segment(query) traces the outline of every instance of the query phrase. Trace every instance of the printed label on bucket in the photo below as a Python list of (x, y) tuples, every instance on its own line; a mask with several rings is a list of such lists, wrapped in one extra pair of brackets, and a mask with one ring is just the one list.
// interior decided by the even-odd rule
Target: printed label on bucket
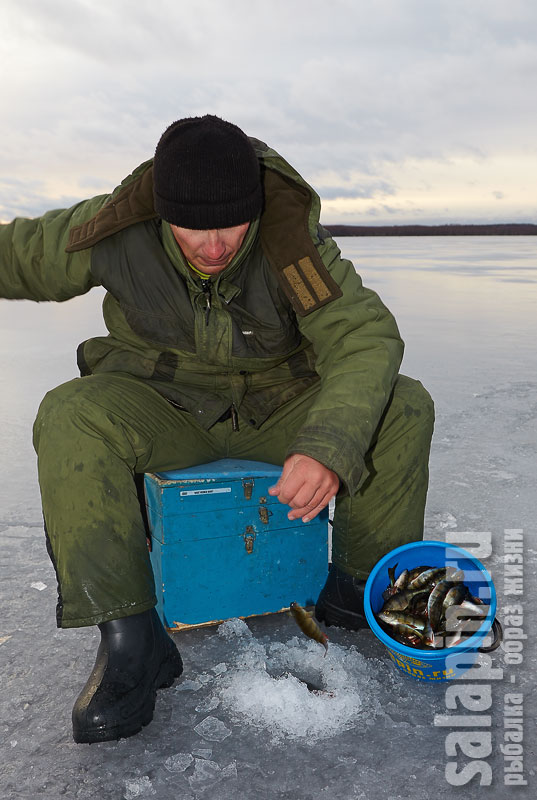
[[(433, 665), (422, 662), (415, 659), (411, 659), (397, 652), (395, 653), (388, 648), (388, 652), (395, 665), (402, 671), (410, 675), (415, 678), (433, 681), (442, 681), (455, 677), (455, 671), (451, 668), (444, 670), (430, 671), (430, 669)], [(425, 668), (420, 670), (419, 666)], [(424, 669), (428, 671), (424, 673)]]
[(402, 654), (397, 651), (391, 651), (390, 649), (390, 653), (395, 656), (402, 661), (410, 662), (414, 665), (428, 668), (433, 666), (433, 664), (425, 662), (419, 660)]

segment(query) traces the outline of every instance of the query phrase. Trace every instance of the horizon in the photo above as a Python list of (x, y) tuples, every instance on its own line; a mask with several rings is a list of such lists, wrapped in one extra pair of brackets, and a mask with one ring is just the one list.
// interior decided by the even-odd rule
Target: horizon
[[(430, 224), (412, 222), (400, 224), (393, 223), (389, 225), (382, 223), (363, 224), (341, 223), (329, 223), (328, 228), (363, 229), (395, 229), (418, 228), (428, 229), (433, 228), (437, 229), (442, 228), (474, 228), (501, 229), (517, 227), (534, 228), (537, 234), (537, 223), (525, 222), (512, 222), (484, 223), (468, 223), (464, 222), (460, 223), (453, 223), (437, 222)], [(531, 235), (533, 231), (527, 233)], [(518, 235), (516, 232), (512, 235)]]

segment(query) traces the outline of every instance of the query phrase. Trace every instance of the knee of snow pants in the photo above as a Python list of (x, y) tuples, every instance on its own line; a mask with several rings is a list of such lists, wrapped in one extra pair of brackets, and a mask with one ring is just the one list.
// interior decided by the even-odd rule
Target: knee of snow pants
[(142, 612), (156, 605), (154, 582), (147, 546), (146, 532), (134, 476), (154, 468), (166, 469), (213, 460), (215, 456), (190, 416), (174, 408), (154, 390), (135, 379), (123, 374), (103, 374), (74, 379), (49, 392), (42, 401), (34, 426), (34, 446), (38, 455), (38, 472), (49, 550), (57, 574), (59, 599), (57, 610), (58, 626), (65, 627), (89, 625)]

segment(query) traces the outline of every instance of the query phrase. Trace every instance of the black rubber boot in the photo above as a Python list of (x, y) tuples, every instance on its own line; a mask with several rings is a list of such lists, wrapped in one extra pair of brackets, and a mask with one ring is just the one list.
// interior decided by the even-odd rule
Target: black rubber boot
[(364, 611), (364, 590), (366, 581), (358, 579), (345, 573), (332, 563), (325, 585), (320, 594), (315, 607), (315, 617), (327, 626), (334, 626), (341, 627), (351, 630), (357, 630), (368, 627)]
[(181, 675), (183, 668), (181, 657), (174, 643), (164, 629), (155, 608), (143, 613), (99, 624), (101, 639), (94, 668), (74, 706), (72, 715), (74, 740), (78, 743), (92, 743), (126, 738), (137, 733), (152, 721), (157, 689), (171, 686), (176, 678)]

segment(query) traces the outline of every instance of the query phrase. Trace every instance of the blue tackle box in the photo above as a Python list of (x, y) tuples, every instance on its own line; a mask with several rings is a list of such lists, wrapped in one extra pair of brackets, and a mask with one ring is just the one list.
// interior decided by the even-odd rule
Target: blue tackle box
[(230, 618), (265, 614), (285, 610), (293, 600), (305, 606), (314, 604), (326, 579), (328, 568), (328, 509), (308, 523), (286, 518), (290, 508), (268, 494), (268, 488), (276, 483), (281, 473), (281, 466), (246, 460), (224, 459), (214, 462), (184, 469), (145, 475), (145, 492), (152, 539), (151, 560), (155, 577), (159, 613), (164, 624), (172, 630), (194, 625), (215, 623)]

